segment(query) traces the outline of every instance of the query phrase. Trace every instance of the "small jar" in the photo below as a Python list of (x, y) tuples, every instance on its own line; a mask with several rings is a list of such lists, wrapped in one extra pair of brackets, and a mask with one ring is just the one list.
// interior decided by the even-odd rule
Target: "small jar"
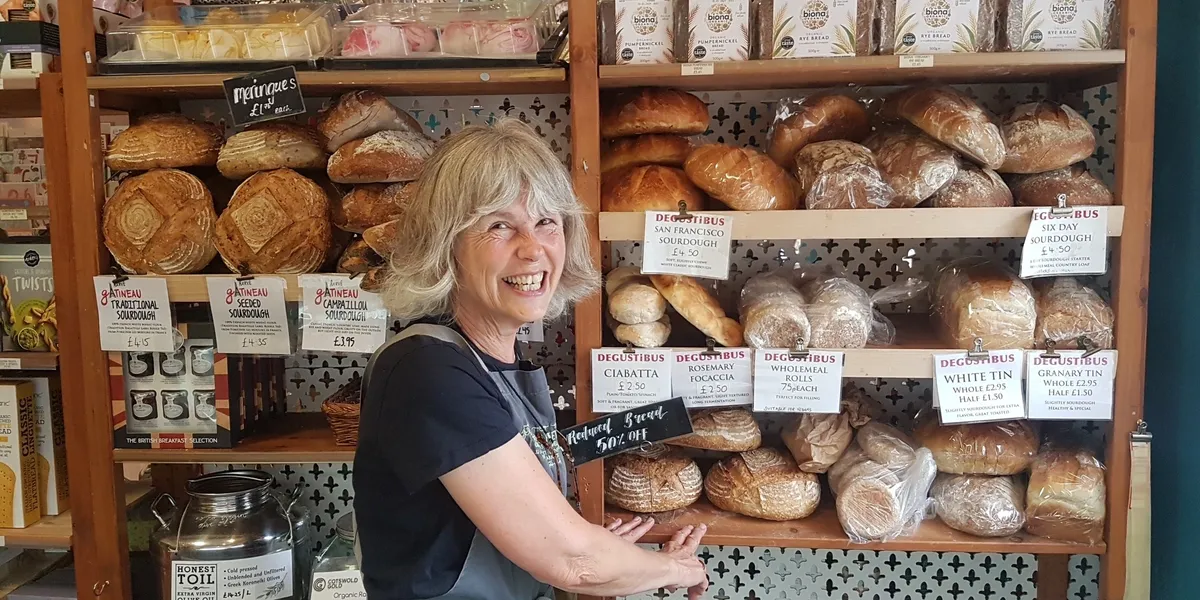
[(336, 536), (318, 556), (314, 564), (310, 600), (363, 599), (367, 598), (357, 560), (354, 553), (355, 535), (352, 512), (341, 516), (336, 523)]

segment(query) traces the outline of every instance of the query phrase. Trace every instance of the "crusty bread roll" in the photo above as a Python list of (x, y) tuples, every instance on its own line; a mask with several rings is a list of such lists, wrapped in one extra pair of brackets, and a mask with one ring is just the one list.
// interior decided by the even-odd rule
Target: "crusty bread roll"
[(874, 314), (870, 296), (858, 285), (843, 277), (821, 275), (803, 285), (802, 292), (809, 301), (807, 312), (811, 329), (810, 348), (861, 348), (866, 346), (871, 334), (874, 321)]
[(337, 149), (329, 159), (327, 170), (331, 180), (338, 183), (379, 183), (412, 181), (418, 178), (425, 163), (435, 149), (435, 143), (423, 134), (390, 130), (376, 133), (364, 138), (348, 142)]
[(618, 92), (602, 98), (601, 105), (600, 125), (601, 137), (607, 139), (647, 134), (669, 134), (690, 135), (703, 134), (708, 128), (709, 119), (708, 108), (698, 97), (683, 91), (665, 88), (642, 88)]
[(806, 300), (800, 292), (787, 278), (771, 273), (763, 273), (749, 278), (740, 293), (738, 314), (744, 329), (744, 341), (750, 348), (780, 348), (807, 347), (811, 334), (811, 329), (806, 310)]
[(1057, 206), (1059, 196), (1065, 196), (1067, 206), (1111, 205), (1115, 202), (1111, 190), (1098, 178), (1091, 174), (1082, 162), (1065, 168), (1038, 174), (1012, 176), (1009, 182), (1016, 204), (1024, 206)]
[(669, 134), (650, 134), (618, 139), (611, 141), (604, 150), (601, 159), (601, 171), (602, 175), (628, 167), (652, 164), (679, 168), (683, 166), (685, 160), (693, 148), (693, 142), (684, 136)]
[(368, 228), (362, 233), (363, 239), (375, 252), (386, 259), (390, 258), (397, 240), (400, 220), (395, 220)]
[(666, 309), (666, 301), (660, 293), (647, 278), (641, 277), (626, 282), (609, 295), (608, 306), (610, 316), (620, 323), (633, 325), (656, 322), (664, 316)]
[(693, 183), (716, 199), (734, 210), (752, 211), (759, 210), (792, 210), (799, 206), (799, 190), (794, 178), (764, 154), (752, 148), (735, 147), (723, 144), (708, 144), (693, 151), (685, 161), (684, 170)]
[(136, 274), (180, 274), (197, 272), (209, 264), (216, 255), (213, 233), (217, 217), (211, 195), (201, 181), (189, 173), (172, 169), (156, 169), (124, 179), (112, 197), (105, 202), (103, 208), (102, 228), (105, 244), (124, 271)]
[(349, 141), (364, 138), (381, 131), (395, 130), (419, 134), (424, 133), (422, 127), (407, 113), (391, 104), (386, 98), (377, 92), (366, 90), (345, 93), (334, 99), (329, 107), (320, 113), (317, 120), (317, 128), (326, 141), (325, 147), (329, 152), (333, 152)]
[(1000, 475), (1013, 475), (1024, 471), (1029, 465), (1037, 451), (1038, 441), (1036, 433), (1027, 421), (1020, 420), (985, 423), (938, 425), (936, 417), (922, 415), (916, 426), (915, 437), (919, 444), (932, 452), (940, 472), (955, 474)]
[(1082, 543), (1097, 544), (1103, 540), (1106, 505), (1106, 494), (1104, 468), (1092, 453), (1084, 450), (1044, 448), (1032, 463), (1026, 497), (1026, 531), (1037, 536)]
[(683, 447), (730, 452), (741, 452), (755, 449), (761, 445), (761, 430), (751, 411), (743, 408), (730, 407), (703, 409), (689, 411), (694, 433), (670, 440), (669, 444)]
[(1007, 152), (1005, 162), (997, 171), (1004, 173), (1040, 173), (1062, 168), (1086, 160), (1096, 151), (1096, 139), (1091, 126), (1084, 117), (1068, 106), (1046, 102), (1036, 102), (1016, 106), (1003, 119), (1003, 131)]
[(619, 454), (605, 461), (607, 480), (605, 488), (606, 501), (618, 507), (638, 513), (662, 512), (680, 509), (690, 505), (700, 498), (703, 482), (700, 470), (693, 460), (658, 444), (645, 451), (633, 451)]
[(777, 111), (777, 116), (768, 133), (767, 153), (778, 165), (789, 170), (793, 169), (796, 153), (808, 144), (834, 140), (862, 141), (870, 132), (867, 113), (859, 102), (850, 96), (839, 94), (817, 94), (796, 102), (782, 101)]
[(807, 209), (831, 209), (882, 208), (890, 205), (894, 194), (889, 185), (884, 181), (873, 153), (866, 147), (852, 142), (837, 140), (808, 144), (795, 155), (795, 176)]
[(679, 314), (703, 333), (725, 347), (740, 347), (743, 342), (743, 333), (740, 323), (727, 317), (712, 292), (693, 278), (673, 275), (650, 275), (653, 284)]
[(797, 415), (780, 433), (784, 443), (802, 471), (814, 473), (824, 473), (838, 460), (853, 439), (854, 431), (849, 422), (849, 416), (845, 414), (807, 414)]
[(222, 127), (214, 124), (198, 122), (179, 114), (149, 115), (115, 136), (108, 148), (106, 155), (106, 164), (111, 169), (120, 171), (129, 170), (148, 170), (158, 168), (177, 168), (199, 166), (211, 166), (216, 164), (224, 138)]
[(919, 131), (908, 127), (889, 127), (871, 135), (862, 143), (874, 153), (884, 180), (895, 193), (890, 206), (897, 208), (912, 208), (924, 201), (951, 182), (959, 171), (959, 162), (954, 152), (944, 145)]
[(1013, 206), (1014, 201), (1012, 193), (1002, 178), (994, 171), (971, 164), (960, 165), (956, 175), (948, 184), (936, 192), (930, 199), (931, 206), (937, 208), (970, 207), (998, 207)]
[(665, 315), (656, 322), (630, 325), (612, 321), (610, 325), (618, 342), (622, 344), (630, 344), (640, 348), (658, 348), (665, 345), (671, 332), (671, 326), (669, 318)]
[(793, 459), (783, 451), (774, 448), (764, 447), (735, 455), (718, 462), (710, 471), (704, 481), (705, 492), (710, 501), (720, 509), (768, 520), (783, 521), (808, 517), (816, 508), (820, 499), (820, 486), (817, 476), (800, 470)]
[(214, 234), (216, 247), (227, 267), (233, 272), (264, 273), (314, 273), (324, 263), (332, 245), (332, 236), (329, 218), (329, 200), (324, 189), (311, 180), (288, 168), (254, 174), (239, 185), (227, 207), (217, 220)]
[(657, 165), (646, 165), (623, 169), (607, 174), (602, 178), (601, 199), (601, 211), (610, 212), (673, 211), (678, 209), (678, 202), (683, 201), (689, 210), (701, 210), (704, 205), (704, 196), (680, 169)]
[(945, 268), (935, 279), (932, 295), (934, 312), (938, 320), (943, 338), (954, 348), (972, 349), (976, 339), (981, 339), (985, 350), (1034, 348), (1034, 332), (1037, 316), (1036, 300), (1030, 287), (1009, 269), (999, 264), (972, 258), (958, 261)]
[(926, 133), (984, 167), (996, 170), (1005, 163), (1006, 147), (1002, 131), (987, 111), (963, 92), (946, 86), (916, 86), (899, 91), (887, 99), (884, 109), (885, 115), (902, 117)]
[(333, 224), (341, 230), (359, 234), (369, 228), (402, 218), (405, 207), (410, 203), (416, 188), (413, 184), (398, 183), (389, 185), (385, 184), (365, 184), (354, 187), (351, 191), (332, 203), (331, 215)]
[(1024, 526), (1025, 490), (1019, 479), (1011, 476), (953, 475), (942, 473), (936, 478), (931, 490), (938, 517), (951, 528), (981, 537), (1003, 537), (1016, 534)]
[(279, 168), (304, 169), (325, 169), (328, 156), (323, 147), (323, 140), (315, 130), (295, 123), (274, 121), (253, 125), (230, 137), (220, 150), (216, 165), (221, 174), (230, 179), (242, 179), (256, 172), (272, 170)]
[(1108, 349), (1113, 345), (1114, 312), (1095, 291), (1072, 277), (1058, 277), (1038, 286), (1037, 293), (1038, 316), (1035, 337), (1038, 347), (1046, 347), (1046, 340), (1054, 340), (1057, 349), (1079, 349), (1078, 338), (1085, 335), (1096, 347)]
[(914, 460), (916, 444), (907, 434), (890, 425), (877, 421), (871, 421), (858, 429), (855, 439), (865, 455), (873, 461), (893, 467), (907, 468)]

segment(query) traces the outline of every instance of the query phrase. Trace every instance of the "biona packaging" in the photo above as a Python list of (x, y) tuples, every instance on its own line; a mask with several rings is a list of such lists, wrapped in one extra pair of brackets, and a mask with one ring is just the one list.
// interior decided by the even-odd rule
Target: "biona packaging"
[(0, 528), (25, 528), (40, 519), (40, 507), (38, 487), (37, 457), (35, 439), (35, 387), (31, 381), (0, 381)]
[(682, 43), (676, 50), (676, 62), (691, 62), (695, 63), (750, 60), (750, 0), (677, 0), (677, 44)]
[(1013, 51), (1068, 50), (1099, 50), (1110, 46), (1111, 31), (1110, 22), (1114, 13), (1113, 0), (1005, 0), (1001, 22), (1005, 49)]
[(600, 3), (602, 40), (603, 49), (602, 60), (604, 64), (654, 64), (674, 62), (674, 47), (675, 29), (673, 0), (607, 0)]
[(923, 54), (991, 52), (994, 48), (995, 18), (997, 0), (882, 0), (880, 45), (882, 54)]
[(759, 0), (757, 11), (758, 38), (756, 51), (760, 59), (776, 59), (867, 55), (871, 54), (872, 27), (875, 14), (875, 0)]

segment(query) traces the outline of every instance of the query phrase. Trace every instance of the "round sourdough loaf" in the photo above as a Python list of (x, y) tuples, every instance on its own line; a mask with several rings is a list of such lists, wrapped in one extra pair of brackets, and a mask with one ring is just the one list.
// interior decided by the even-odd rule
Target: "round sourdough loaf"
[(808, 144), (835, 140), (862, 141), (870, 132), (868, 116), (862, 105), (852, 97), (841, 94), (817, 94), (792, 103), (785, 103), (779, 110), (783, 115), (772, 124), (768, 133), (767, 153), (778, 165), (789, 170), (793, 168), (796, 154)]
[(269, 122), (252, 126), (230, 137), (221, 149), (216, 164), (221, 174), (230, 179), (242, 179), (256, 172), (285, 168), (298, 169), (325, 169), (328, 157), (323, 147), (320, 135), (311, 128), (288, 122)]
[(713, 197), (732, 209), (745, 211), (768, 210), (793, 210), (799, 206), (800, 192), (794, 178), (763, 153), (752, 148), (735, 147), (723, 144), (708, 144), (693, 151), (685, 161), (684, 170), (693, 183)]
[(668, 441), (672, 445), (692, 448), (733, 452), (747, 451), (757, 448), (761, 445), (761, 434), (760, 427), (750, 411), (742, 408), (712, 408), (691, 411), (690, 417), (694, 433)]
[(332, 152), (351, 140), (363, 138), (378, 132), (391, 130), (404, 131), (417, 134), (424, 134), (423, 129), (410, 115), (394, 106), (383, 96), (377, 92), (366, 90), (360, 90), (346, 93), (333, 100), (330, 106), (320, 113), (317, 120), (317, 129), (323, 137), (328, 151)]
[(872, 421), (858, 429), (856, 440), (866, 457), (874, 461), (892, 467), (907, 468), (915, 458), (915, 444), (911, 437), (894, 427), (878, 421)]
[(332, 221), (335, 226), (344, 231), (355, 233), (361, 233), (372, 227), (399, 219), (417, 189), (413, 184), (396, 183), (391, 185), (383, 184), (365, 184), (357, 186), (339, 199), (332, 202)]
[(819, 502), (821, 487), (815, 474), (802, 472), (787, 452), (774, 448), (764, 447), (734, 455), (719, 462), (710, 470), (704, 482), (705, 493), (711, 502), (720, 509), (769, 520), (782, 521), (804, 518), (812, 514)]
[(1002, 178), (994, 171), (971, 164), (965, 164), (960, 166), (956, 175), (949, 183), (935, 193), (930, 200), (931, 206), (937, 208), (970, 207), (1003, 207), (1012, 206), (1014, 202), (1012, 193)]
[(142, 174), (126, 178), (103, 206), (102, 228), (106, 246), (123, 270), (137, 274), (180, 274), (197, 272), (209, 264), (216, 255), (213, 234), (217, 219), (211, 194), (199, 179), (186, 172), (170, 169), (155, 169)]
[(884, 181), (875, 157), (867, 147), (852, 142), (836, 140), (808, 144), (796, 154), (794, 171), (806, 209), (843, 209), (888, 207), (891, 203), (894, 193), (889, 185)]
[(216, 164), (224, 137), (221, 126), (198, 122), (179, 114), (161, 114), (144, 117), (114, 138), (106, 153), (106, 164), (112, 170), (146, 170), (158, 168), (177, 168), (199, 166), (211, 166)]
[(362, 235), (365, 242), (379, 255), (385, 259), (389, 259), (392, 253), (394, 244), (397, 239), (401, 220), (397, 219), (379, 225), (373, 226), (365, 230)]
[(899, 91), (887, 99), (884, 108), (884, 114), (889, 117), (895, 116), (905, 119), (939, 141), (956, 150), (979, 165), (995, 170), (1005, 164), (1006, 148), (1003, 133), (990, 114), (977, 103), (963, 92), (947, 86), (916, 86)]
[(1083, 162), (1071, 166), (1043, 173), (1027, 175), (1015, 175), (1010, 178), (1009, 182), (1016, 204), (1024, 206), (1057, 206), (1059, 197), (1065, 198), (1066, 206), (1114, 205), (1114, 198), (1112, 193), (1103, 181), (1091, 174)]
[(1066, 167), (1089, 158), (1096, 151), (1096, 139), (1091, 126), (1084, 117), (1068, 106), (1046, 102), (1036, 102), (1017, 106), (1004, 117), (1003, 126), (1007, 154), (1004, 163), (998, 170), (1003, 173), (1040, 173)]
[(677, 210), (679, 202), (684, 202), (688, 210), (701, 210), (704, 206), (704, 196), (680, 169), (657, 165), (646, 165), (623, 169), (607, 174), (602, 178), (601, 201), (601, 210), (608, 212), (672, 211)]
[(953, 475), (940, 473), (932, 486), (930, 495), (934, 500), (938, 517), (951, 528), (981, 537), (1002, 537), (1016, 534), (1024, 525), (1025, 491), (1024, 486), (1015, 476)]
[(885, 181), (895, 194), (889, 206), (897, 208), (913, 208), (933, 195), (953, 180), (959, 170), (959, 161), (954, 152), (944, 145), (923, 133), (908, 127), (896, 127), (882, 130), (870, 136), (863, 142), (874, 154)]
[(435, 142), (422, 134), (400, 131), (381, 131), (365, 138), (348, 142), (337, 149), (329, 159), (327, 169), (330, 179), (335, 182), (349, 184), (403, 182), (412, 181), (418, 178), (426, 161), (435, 150)]
[(215, 235), (216, 246), (227, 267), (234, 272), (263, 273), (308, 273), (319, 269), (326, 259), (333, 243), (329, 217), (329, 199), (324, 189), (311, 180), (288, 168), (254, 174), (239, 186), (217, 221)]
[(1038, 437), (1028, 421), (1019, 420), (998, 422), (949, 425), (939, 425), (934, 417), (928, 416), (918, 420), (914, 436), (921, 446), (931, 450), (939, 472), (955, 474), (998, 475), (1014, 475), (1022, 472), (1030, 465), (1038, 448)]
[(665, 88), (642, 88), (618, 92), (603, 98), (601, 104), (600, 127), (601, 138), (609, 139), (648, 134), (668, 134), (691, 135), (703, 134), (708, 128), (709, 118), (707, 106), (698, 97), (683, 91)]
[(601, 162), (601, 175), (610, 173), (623, 168), (652, 164), (681, 168), (687, 156), (693, 150), (693, 143), (687, 137), (671, 134), (650, 134), (617, 139), (611, 141), (604, 150)]
[(811, 329), (806, 309), (807, 301), (797, 288), (786, 278), (778, 274), (769, 272), (752, 276), (741, 289), (737, 313), (744, 328), (745, 343), (752, 348), (790, 348), (808, 345)]
[(626, 452), (605, 461), (607, 475), (606, 500), (615, 506), (639, 513), (649, 513), (671, 511), (687, 507), (699, 499), (703, 484), (701, 471), (693, 460), (660, 445), (655, 445), (646, 450)]
[(736, 321), (727, 317), (713, 293), (692, 277), (669, 275), (651, 275), (652, 283), (677, 312), (703, 333), (725, 347), (740, 347), (743, 342), (742, 326)]

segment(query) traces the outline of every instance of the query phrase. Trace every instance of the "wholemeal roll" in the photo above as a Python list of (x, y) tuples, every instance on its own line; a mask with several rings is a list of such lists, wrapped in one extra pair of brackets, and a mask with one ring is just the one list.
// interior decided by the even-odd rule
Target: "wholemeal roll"
[(1013, 206), (1014, 202), (1012, 193), (1002, 178), (994, 171), (971, 164), (965, 164), (960, 166), (956, 175), (949, 183), (935, 193), (930, 200), (930, 206), (937, 208), (973, 207), (1000, 207)]
[(254, 174), (238, 187), (227, 207), (216, 221), (215, 244), (226, 266), (234, 272), (287, 274), (315, 272), (324, 263), (332, 245), (332, 236), (329, 217), (329, 199), (320, 185), (288, 168)]
[(658, 348), (665, 345), (671, 332), (671, 326), (669, 318), (665, 315), (655, 322), (640, 324), (624, 324), (613, 320), (610, 325), (618, 342), (622, 344), (631, 344), (636, 347), (643, 348)]
[(931, 490), (938, 517), (953, 529), (981, 537), (1002, 537), (1014, 535), (1021, 530), (1025, 522), (1025, 487), (1017, 477), (976, 475), (952, 475), (942, 473), (936, 478)]
[(897, 208), (913, 208), (953, 181), (959, 170), (959, 160), (951, 149), (921, 132), (908, 127), (889, 127), (869, 136), (862, 144), (873, 152), (884, 180), (894, 193), (890, 206)]
[(282, 168), (301, 169), (325, 169), (328, 156), (324, 150), (322, 138), (315, 130), (298, 124), (285, 122), (268, 122), (251, 126), (229, 138), (220, 150), (216, 165), (221, 174), (230, 179), (242, 179), (254, 173)]
[(144, 117), (135, 124), (115, 136), (106, 152), (106, 163), (109, 168), (117, 171), (210, 166), (216, 164), (224, 139), (222, 127), (214, 124), (198, 122), (179, 114), (161, 114)]
[(1033, 461), (1026, 496), (1026, 531), (1037, 536), (1080, 543), (1097, 544), (1103, 540), (1106, 505), (1106, 494), (1104, 468), (1093, 454), (1084, 450), (1057, 448), (1044, 448)]
[(1009, 185), (1017, 204), (1024, 206), (1057, 206), (1059, 197), (1064, 197), (1068, 206), (1113, 205), (1115, 200), (1110, 189), (1098, 178), (1091, 174), (1082, 162), (1065, 168), (1047, 172), (1029, 175), (1014, 175), (1009, 180)]
[(619, 454), (605, 461), (607, 480), (605, 489), (606, 501), (618, 507), (638, 513), (662, 512), (676, 510), (690, 505), (699, 499), (703, 483), (701, 472), (693, 460), (658, 444), (645, 451), (633, 451)]
[(1003, 133), (990, 114), (971, 98), (962, 92), (946, 86), (916, 86), (897, 92), (887, 99), (884, 109), (885, 115), (903, 118), (934, 138), (959, 152), (979, 165), (995, 170), (1004, 164), (1006, 157), (1006, 148)]
[(870, 133), (868, 116), (862, 105), (852, 97), (841, 94), (817, 94), (798, 101), (784, 101), (780, 103), (775, 121), (768, 132), (767, 154), (779, 165), (785, 169), (792, 170), (797, 153), (808, 144), (834, 140), (860, 141)]
[(684, 276), (668, 275), (650, 275), (653, 284), (676, 311), (689, 322), (707, 336), (726, 347), (740, 347), (743, 342), (743, 333), (740, 323), (727, 317), (712, 292), (700, 284), (696, 279)]
[(693, 151), (685, 161), (684, 170), (693, 183), (717, 200), (735, 210), (751, 211), (760, 210), (792, 210), (799, 206), (799, 190), (794, 178), (764, 154), (752, 148), (735, 147), (723, 144), (708, 144)]
[(874, 311), (870, 296), (859, 286), (848, 279), (825, 273), (817, 276), (802, 286), (801, 291), (808, 300), (807, 313), (812, 330), (809, 345), (814, 348), (861, 348), (866, 346), (871, 336), (874, 320)]
[(1028, 467), (1037, 451), (1038, 441), (1036, 433), (1027, 421), (1020, 420), (996, 422), (949, 425), (938, 425), (935, 417), (929, 416), (918, 420), (915, 436), (918, 443), (932, 452), (939, 471), (944, 473), (986, 475), (1012, 475), (1020, 473)]
[(1004, 173), (1039, 173), (1060, 169), (1085, 160), (1096, 151), (1096, 139), (1092, 128), (1085, 118), (1068, 106), (1046, 102), (1036, 102), (1019, 105), (1007, 114), (1003, 121), (1003, 131), (1007, 152), (1005, 162), (997, 171)]
[(122, 270), (135, 274), (180, 274), (197, 272), (210, 263), (216, 254), (213, 233), (217, 219), (211, 194), (199, 179), (186, 172), (170, 169), (155, 169), (142, 174), (125, 178), (112, 197), (104, 203), (102, 225), (105, 244)]
[(702, 134), (708, 129), (709, 117), (707, 106), (698, 97), (683, 91), (665, 88), (642, 88), (619, 92), (603, 98), (601, 104), (600, 127), (601, 138), (609, 139), (648, 134), (667, 134), (690, 135)]
[(848, 141), (837, 140), (808, 144), (796, 154), (794, 174), (807, 209), (842, 209), (887, 207), (891, 204), (894, 193), (889, 185), (884, 181), (873, 153), (867, 147)]
[(816, 508), (820, 499), (820, 485), (816, 475), (800, 471), (793, 459), (781, 450), (764, 447), (735, 455), (718, 462), (710, 471), (704, 481), (705, 492), (710, 501), (720, 509), (768, 520), (783, 521), (808, 517)]
[(797, 288), (785, 277), (772, 273), (763, 273), (751, 277), (740, 292), (738, 314), (744, 329), (744, 341), (750, 348), (782, 348), (807, 347), (812, 332), (806, 309), (807, 301)]
[(363, 138), (381, 131), (395, 130), (418, 134), (424, 133), (422, 127), (407, 113), (391, 104), (382, 94), (368, 90), (360, 90), (346, 93), (333, 100), (330, 106), (319, 114), (317, 121), (317, 129), (326, 141), (325, 147), (329, 152), (333, 152), (349, 141)]
[(847, 415), (850, 425), (856, 429), (862, 428), (869, 423), (882, 417), (883, 409), (881, 405), (853, 382), (847, 381), (843, 386), (841, 392), (840, 407), (841, 413)]
[(761, 430), (752, 413), (748, 409), (732, 408), (719, 408), (701, 409), (689, 411), (694, 433), (668, 441), (671, 445), (691, 448), (732, 452), (741, 452), (755, 449), (761, 445)]
[(639, 267), (626, 265), (615, 268), (604, 275), (604, 290), (605, 294), (610, 295), (627, 282), (636, 278), (644, 283), (649, 283), (649, 276), (643, 275)]
[(418, 178), (425, 163), (435, 148), (435, 143), (423, 134), (400, 131), (382, 131), (365, 138), (348, 142), (337, 149), (329, 159), (327, 170), (330, 179), (335, 182), (349, 184), (403, 182), (412, 181)]
[(997, 263), (972, 258), (956, 261), (941, 271), (935, 280), (932, 291), (933, 309), (939, 323), (943, 338), (954, 348), (972, 349), (976, 340), (980, 338), (984, 350), (1021, 349), (1034, 348), (1034, 332), (1037, 320), (1037, 304), (1031, 288), (1009, 269)]
[(679, 201), (684, 202), (688, 210), (701, 210), (704, 206), (704, 196), (682, 171), (676, 168), (657, 165), (646, 165), (623, 169), (607, 174), (602, 178), (601, 199), (601, 210), (608, 212), (674, 211), (678, 209)]
[(1037, 289), (1038, 316), (1035, 337), (1039, 347), (1046, 347), (1046, 340), (1052, 340), (1058, 349), (1079, 349), (1079, 337), (1084, 336), (1100, 349), (1113, 348), (1114, 312), (1096, 291), (1072, 277), (1057, 277), (1039, 285)]
[(916, 444), (908, 435), (893, 426), (877, 421), (872, 421), (859, 428), (855, 440), (867, 458), (879, 463), (893, 467), (907, 468), (915, 458)]
[(620, 323), (633, 325), (656, 322), (665, 315), (666, 307), (666, 300), (650, 281), (648, 277), (643, 276), (631, 279), (620, 286), (609, 295), (608, 306), (610, 316)]
[(601, 174), (604, 175), (628, 167), (653, 164), (680, 168), (693, 148), (693, 142), (684, 136), (670, 134), (650, 134), (612, 140), (604, 150), (601, 159)]
[(853, 439), (854, 431), (849, 422), (849, 416), (845, 414), (815, 414), (807, 413), (795, 417), (780, 431), (783, 442), (802, 471), (813, 473), (825, 473), (842, 455)]

